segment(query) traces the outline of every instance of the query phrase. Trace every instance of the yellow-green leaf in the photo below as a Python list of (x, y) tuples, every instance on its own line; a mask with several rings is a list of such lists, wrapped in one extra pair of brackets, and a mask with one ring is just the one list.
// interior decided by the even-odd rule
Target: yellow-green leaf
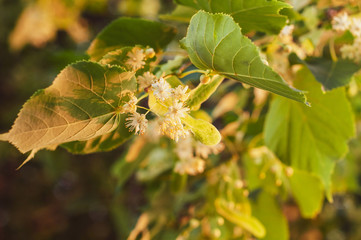
[(348, 150), (347, 142), (355, 133), (353, 116), (351, 107), (346, 96), (344, 88), (340, 88), (324, 93), (321, 90), (320, 84), (316, 82), (311, 72), (305, 68), (297, 73), (295, 84), (308, 91), (308, 97), (313, 107), (298, 104), (279, 97), (275, 97), (271, 104), (269, 112), (266, 118), (265, 127), (265, 143), (279, 158), (279, 159), (295, 168), (312, 172), (319, 176), (322, 180), (326, 188), (328, 198), (331, 199), (331, 176), (336, 160), (342, 158)]
[(86, 141), (109, 133), (113, 131), (118, 127), (121, 117), (118, 111), (118, 107), (124, 103), (124, 98), (127, 93), (136, 91), (136, 83), (133, 73), (126, 72), (122, 69), (118, 67), (106, 67), (93, 62), (88, 62), (84, 61), (75, 63), (66, 67), (56, 78), (51, 86), (37, 92), (25, 103), (7, 136), (7, 140), (17, 147), (22, 153), (33, 151), (73, 141)]

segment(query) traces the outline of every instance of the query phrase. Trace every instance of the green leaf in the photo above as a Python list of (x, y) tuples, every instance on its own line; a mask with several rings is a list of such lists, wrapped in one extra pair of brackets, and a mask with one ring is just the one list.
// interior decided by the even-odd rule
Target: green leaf
[(217, 73), (236, 80), (292, 99), (301, 102), (306, 102), (304, 94), (300, 91), (289, 87), (283, 79), (269, 67), (262, 62), (257, 48), (247, 37), (243, 36), (239, 27), (230, 16), (222, 14), (210, 14), (200, 10), (192, 19), (188, 31), (187, 36), (181, 42), (184, 48), (188, 51), (190, 59), (195, 66), (204, 70), (211, 69)]
[(321, 211), (324, 197), (324, 191), (321, 180), (318, 177), (311, 173), (294, 169), (294, 173), (289, 179), (291, 190), (294, 197), (299, 206), (302, 216), (308, 218), (313, 218)]
[(125, 121), (126, 115), (122, 114), (119, 119), (119, 124), (116, 130), (98, 137), (91, 139), (87, 141), (76, 141), (67, 143), (60, 145), (68, 151), (75, 154), (87, 154), (91, 153), (100, 152), (110, 151), (120, 146), (133, 135), (129, 130), (129, 129), (125, 127)]
[(157, 51), (169, 44), (172, 39), (174, 38), (176, 31), (175, 29), (159, 22), (155, 22), (141, 19), (127, 18), (119, 18), (111, 23), (98, 34), (96, 38), (91, 44), (87, 52), (90, 56), (92, 60), (100, 60), (102, 56), (111, 51), (122, 47), (129, 46), (139, 45), (152, 47)]
[(352, 110), (345, 94), (345, 89), (341, 88), (328, 92), (324, 94), (310, 72), (305, 67), (296, 74), (296, 84), (309, 92), (308, 97), (313, 107), (304, 106), (280, 97), (275, 97), (271, 104), (269, 112), (266, 118), (264, 133), (266, 145), (284, 162), (296, 168), (313, 172), (321, 178), (325, 186), (329, 199), (331, 199), (331, 182), (330, 178), (335, 164), (335, 160), (342, 158), (348, 149), (347, 142), (355, 133)]
[(179, 4), (171, 14), (161, 15), (160, 14), (160, 19), (165, 20), (172, 21), (176, 21), (180, 22), (189, 23), (189, 22), (191, 18), (196, 12), (197, 11), (193, 8), (185, 6), (180, 5)]
[(291, 63), (295, 64), (296, 63), (303, 64), (308, 67), (318, 82), (320, 82), (323, 86), (324, 90), (331, 90), (335, 88), (344, 86), (348, 84), (351, 80), (353, 75), (361, 69), (361, 66), (349, 60), (344, 60), (332, 61), (332, 59), (325, 58), (311, 57), (308, 58), (304, 61), (299, 59), (294, 53), (290, 55), (290, 59)]
[(262, 238), (266, 235), (266, 231), (263, 225), (255, 218), (251, 216), (245, 214), (238, 210), (234, 208), (230, 208), (227, 203), (224, 199), (216, 199), (215, 204), (216, 211), (222, 216), (229, 221), (237, 225), (246, 230), (258, 238)]
[(262, 191), (257, 197), (256, 202), (252, 206), (252, 212), (255, 217), (263, 224), (266, 230), (266, 234), (263, 240), (289, 240), (289, 232), (288, 227), (287, 220), (283, 214), (279, 205), (274, 197), (266, 192)]
[(186, 103), (187, 106), (193, 111), (198, 110), (203, 102), (205, 102), (217, 89), (224, 79), (224, 77), (217, 75), (219, 76), (214, 76), (209, 83), (205, 84), (199, 84), (196, 88), (191, 91), (188, 99)]
[(257, 0), (193, 0), (176, 0), (177, 3), (197, 9), (201, 9), (213, 13), (225, 13), (230, 15), (233, 17), (234, 21), (238, 23), (244, 33), (254, 30), (274, 34), (278, 34), (285, 25), (288, 17), (279, 14), (281, 9), (290, 8), (292, 7), (285, 3), (277, 1)]
[(118, 111), (118, 107), (124, 104), (124, 97), (127, 93), (136, 91), (136, 83), (133, 73), (126, 72), (122, 69), (118, 67), (106, 67), (93, 62), (84, 62), (75, 63), (66, 67), (56, 78), (51, 86), (37, 92), (25, 103), (8, 135), (8, 141), (13, 144), (23, 153), (59, 145), (63, 143), (75, 141), (86, 141), (112, 132), (118, 127), (121, 117)]

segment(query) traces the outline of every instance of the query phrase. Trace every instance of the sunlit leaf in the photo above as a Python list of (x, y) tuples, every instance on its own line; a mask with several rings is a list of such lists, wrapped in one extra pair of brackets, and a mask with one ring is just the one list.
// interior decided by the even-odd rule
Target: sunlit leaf
[(133, 74), (116, 67), (109, 68), (92, 62), (78, 62), (65, 68), (56, 78), (51, 86), (43, 90), (36, 92), (24, 105), (6, 139), (13, 144), (23, 153), (33, 150), (40, 149), (68, 142), (77, 141), (86, 141), (109, 133), (113, 131), (118, 127), (121, 117), (119, 113), (118, 107), (124, 103), (124, 98), (127, 93), (136, 91), (136, 83)]
[(107, 53), (113, 50), (127, 46), (139, 45), (152, 47), (156, 50), (159, 50), (169, 44), (175, 35), (175, 29), (159, 22), (155, 22), (141, 19), (129, 18), (119, 18), (111, 23), (99, 33), (87, 51), (92, 60), (98, 60)]
[(202, 143), (206, 145), (214, 145), (218, 144), (221, 140), (221, 136), (217, 128), (215, 127), (210, 123), (202, 119), (196, 119), (188, 115), (183, 119), (183, 121), (187, 127), (188, 126), (191, 130), (195, 136), (196, 139)]
[(306, 102), (304, 94), (300, 91), (292, 88), (276, 73), (269, 67), (263, 63), (259, 55), (257, 48), (247, 37), (243, 36), (239, 27), (230, 16), (222, 14), (210, 14), (200, 10), (192, 19), (188, 31), (187, 36), (180, 42), (188, 52), (192, 63), (197, 67), (205, 70), (210, 69), (221, 75), (225, 76), (250, 85), (256, 87), (302, 102)]
[(287, 17), (280, 14), (279, 15), (280, 9), (291, 8), (291, 6), (283, 2), (271, 0), (272, 1), (262, 0), (194, 0), (176, 0), (177, 3), (197, 9), (201, 9), (213, 13), (225, 13), (230, 15), (239, 25), (244, 33), (254, 30), (273, 34), (277, 34), (286, 25)]
[(133, 134), (129, 130), (129, 129), (125, 127), (125, 121), (126, 115), (120, 115), (119, 120), (118, 126), (115, 130), (111, 132), (86, 141), (76, 141), (67, 143), (60, 145), (70, 152), (76, 154), (87, 154), (97, 152), (110, 151), (118, 147), (131, 137)]

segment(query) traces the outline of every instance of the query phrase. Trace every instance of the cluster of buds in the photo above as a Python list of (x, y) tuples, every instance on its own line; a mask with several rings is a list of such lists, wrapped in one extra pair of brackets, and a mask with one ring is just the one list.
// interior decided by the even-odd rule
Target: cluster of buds
[(180, 174), (196, 175), (202, 173), (205, 168), (205, 160), (208, 158), (209, 154), (217, 154), (224, 150), (224, 144), (222, 143), (212, 146), (208, 146), (196, 141), (193, 138), (189, 137), (185, 138), (178, 142), (175, 151), (179, 159), (175, 166), (174, 171)]

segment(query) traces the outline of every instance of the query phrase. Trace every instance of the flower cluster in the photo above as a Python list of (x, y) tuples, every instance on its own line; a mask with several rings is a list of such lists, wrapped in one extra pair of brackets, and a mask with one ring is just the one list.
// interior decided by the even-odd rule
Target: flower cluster
[[(138, 88), (139, 91), (144, 91), (150, 94), (153, 94), (158, 104), (168, 110), (164, 114), (154, 113), (159, 117), (156, 122), (158, 123), (158, 130), (159, 134), (165, 135), (176, 141), (180, 139), (188, 136), (190, 132), (181, 120), (186, 117), (190, 110), (189, 108), (185, 106), (185, 101), (189, 98), (188, 86), (180, 85), (174, 88), (172, 88), (165, 78), (161, 77), (158, 79), (155, 75), (148, 71), (141, 75), (137, 76)], [(121, 106), (119, 112), (122, 113), (127, 113), (131, 115), (126, 120), (126, 127), (135, 132), (135, 134), (142, 134), (146, 131), (148, 123), (146, 116), (149, 112), (155, 111), (149, 108), (147, 114), (141, 114), (137, 113), (137, 108), (138, 98), (133, 94), (129, 94), (129, 100)], [(154, 50), (152, 51), (142, 49), (138, 47), (134, 47), (127, 55), (128, 59), (126, 60), (125, 64), (131, 67), (133, 72), (141, 68), (145, 65), (145, 59), (154, 56)]]
[(342, 57), (346, 59), (351, 59), (357, 62), (361, 62), (361, 38), (357, 38), (353, 41), (355, 42), (351, 45), (346, 45), (342, 46), (340, 50), (342, 54)]
[(342, 46), (340, 50), (343, 58), (350, 59), (355, 60), (353, 61), (360, 62), (361, 60), (361, 19), (357, 18), (350, 18), (347, 13), (343, 13), (338, 15), (339, 16), (334, 17), (332, 24), (333, 25), (333, 29), (337, 31), (345, 31), (349, 30), (355, 38), (353, 44), (346, 45)]
[(199, 174), (203, 172), (205, 168), (205, 161), (211, 153), (216, 154), (220, 153), (224, 148), (223, 142), (213, 146), (207, 146), (195, 140), (191, 137), (187, 137), (178, 142), (175, 150), (177, 155), (179, 159), (175, 166), (174, 171), (180, 174), (184, 174), (195, 175)]
[(361, 37), (361, 19), (357, 18), (350, 18), (347, 13), (343, 12), (345, 13), (340, 14), (333, 18), (332, 26), (334, 30), (339, 31), (345, 31), (349, 30), (353, 35), (354, 36), (358, 38)]
[(189, 108), (184, 106), (185, 102), (188, 98), (189, 94), (187, 92), (189, 86), (184, 86), (180, 85), (173, 89), (165, 79), (161, 77), (160, 79), (151, 85), (152, 90), (155, 97), (160, 104), (167, 107), (168, 111), (161, 118), (159, 122), (160, 126), (160, 133), (167, 136), (176, 141), (178, 141), (180, 137), (183, 138), (187, 137), (189, 134), (189, 130), (183, 125), (182, 120), (190, 110)]

